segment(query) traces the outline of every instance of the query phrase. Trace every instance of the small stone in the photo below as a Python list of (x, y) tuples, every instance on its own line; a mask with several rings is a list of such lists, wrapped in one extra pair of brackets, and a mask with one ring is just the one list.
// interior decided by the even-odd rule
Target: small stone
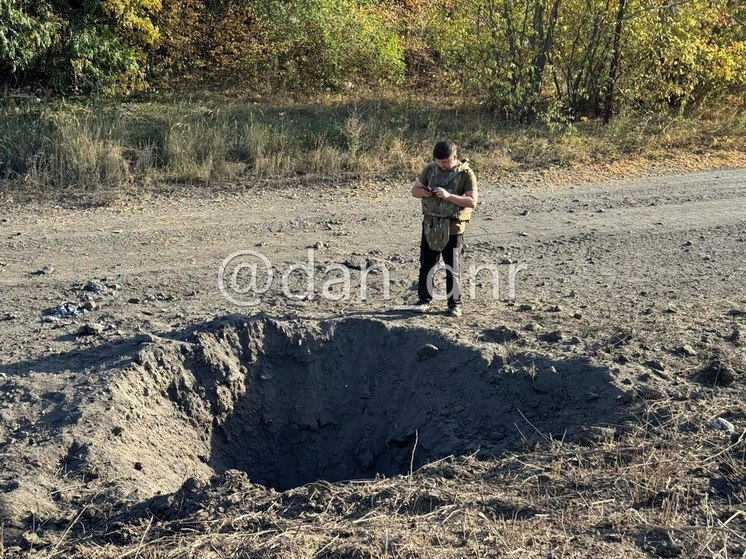
[(563, 308), (559, 305), (553, 305), (547, 308), (548, 313), (549, 312), (562, 312)]
[(140, 298), (136, 297), (131, 297), (133, 298), (128, 299), (128, 303), (133, 304), (140, 304), (142, 300)]
[(582, 313), (578, 312), (576, 312), (573, 314), (573, 318), (578, 319), (582, 319), (583, 316)]
[(562, 332), (558, 330), (552, 331), (545, 334), (541, 337), (544, 341), (551, 343), (559, 343), (564, 340), (564, 336)]
[(535, 306), (530, 304), (525, 304), (525, 303), (518, 306), (518, 310), (521, 311), (533, 311), (535, 310)]
[(99, 335), (103, 333), (103, 325), (96, 323), (90, 324), (85, 324), (80, 327), (78, 331), (78, 336), (92, 336)]
[(343, 262), (343, 265), (350, 269), (363, 270), (367, 264), (367, 260), (359, 255), (353, 254)]
[(661, 361), (657, 360), (649, 360), (644, 363), (644, 364), (650, 368), (656, 371), (662, 372), (665, 371), (665, 366)]
[(428, 343), (421, 347), (417, 352), (420, 359), (421, 360), (436, 356), (440, 350), (434, 345)]
[(96, 302), (93, 300), (89, 300), (84, 303), (83, 302), (82, 308), (87, 310), (89, 311), (96, 310), (98, 306)]
[(137, 333), (134, 339), (136, 343), (154, 343), (159, 341), (159, 337), (153, 334), (146, 332), (140, 332)]
[(540, 370), (533, 379), (533, 389), (540, 393), (547, 394), (555, 391), (562, 387), (562, 377), (557, 371), (555, 367), (551, 366), (547, 368)]
[(683, 246), (684, 246), (688, 247), (693, 245), (694, 244), (691, 240), (687, 240), (684, 244)]
[(697, 352), (689, 345), (684, 345), (677, 349), (679, 353), (686, 356), (692, 357), (697, 355)]
[(518, 236), (523, 237), (527, 237), (530, 235), (526, 232), (520, 232), (519, 231)]
[(524, 328), (525, 330), (533, 332), (537, 332), (543, 330), (543, 327), (537, 323), (533, 322), (525, 325)]
[(96, 282), (90, 281), (83, 286), (83, 290), (89, 292), (94, 293), (98, 293), (104, 291), (105, 288), (100, 284)]
[(47, 275), (52, 274), (55, 270), (54, 266), (50, 265), (52, 264), (47, 264), (42, 268), (33, 272), (32, 271), (32, 275)]
[(582, 343), (582, 340), (577, 336), (573, 336), (569, 341), (569, 343), (573, 345), (577, 345)]
[(138, 461), (134, 463), (134, 469), (138, 471), (142, 471), (144, 468), (142, 463)]

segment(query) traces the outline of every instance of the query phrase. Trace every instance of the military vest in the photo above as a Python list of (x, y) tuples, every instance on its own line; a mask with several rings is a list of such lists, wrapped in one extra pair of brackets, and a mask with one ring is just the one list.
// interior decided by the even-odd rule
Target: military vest
[[(422, 206), (424, 234), (429, 247), (433, 250), (442, 251), (449, 239), (451, 220), (468, 221), (471, 217), (472, 209), (459, 207), (451, 202), (441, 199), (436, 196), (428, 196), (421, 199)], [(442, 187), (450, 193), (463, 196), (464, 192), (459, 192), (459, 186), (464, 175), (469, 169), (468, 159), (457, 163), (451, 170), (443, 171), (436, 165), (432, 165), (429, 174), (427, 185), (431, 188)]]

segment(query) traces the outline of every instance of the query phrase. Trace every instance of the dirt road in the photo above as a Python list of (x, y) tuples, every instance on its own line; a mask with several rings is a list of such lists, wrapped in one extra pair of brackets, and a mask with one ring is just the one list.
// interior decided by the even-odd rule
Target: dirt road
[[(26, 550), (48, 547), (59, 541), (58, 531), (101, 486), (113, 487), (112, 505), (138, 503), (158, 493), (174, 492), (190, 477), (206, 481), (216, 474), (239, 469), (262, 472), (262, 483), (283, 490), (314, 481), (406, 473), (413, 444), (421, 445), (417, 465), (480, 448), (495, 455), (526, 443), (526, 429), (509, 429), (490, 439), (495, 424), (525, 421), (539, 433), (577, 433), (632, 411), (620, 407), (640, 396), (682, 402), (701, 390), (698, 380), (715, 361), (731, 376), (728, 389), (680, 410), (687, 421), (710, 424), (715, 415), (725, 415), (742, 430), (745, 424), (743, 328), (746, 320), (746, 169), (733, 169), (584, 185), (501, 187), (500, 184), (481, 183), (479, 208), (467, 230), (463, 281), (466, 311), (461, 319), (446, 318), (443, 307), (421, 316), (395, 309), (414, 301), (412, 289), (418, 266), (419, 207), (404, 181), (160, 196), (119, 207), (63, 209), (44, 204), (0, 207), (0, 515), (13, 538), (40, 525), (40, 540), (13, 542)], [(333, 381), (343, 384), (366, 370), (369, 386), (361, 392), (371, 415), (391, 413), (373, 386), (388, 382), (386, 371), (395, 370), (396, 383), (422, 364), (416, 353), (431, 336), (454, 348), (418, 405), (442, 426), (429, 434), (425, 416), (396, 417), (400, 431), (380, 433), (375, 419), (353, 422), (351, 432), (323, 438), (324, 414), (343, 398), (333, 385), (325, 386), (308, 424), (290, 383), (277, 383), (261, 403), (242, 399), (249, 377), (272, 379), (272, 371), (305, 360), (291, 352), (273, 358), (268, 347), (309, 344), (325, 361), (338, 363)], [(297, 431), (310, 431), (318, 448), (329, 453), (343, 434), (353, 458), (326, 469), (300, 465), (310, 459), (304, 454), (282, 467), (235, 456), (230, 437), (246, 440), (245, 455), (268, 439), (272, 443), (260, 451), (282, 462), (284, 445), (309, 446), (294, 431), (273, 431), (269, 423), (294, 425)], [(563, 415), (543, 418), (539, 399), (523, 409), (514, 403), (552, 392), (552, 375), (543, 380), (536, 364), (561, 374)], [(219, 290), (219, 269), (225, 285), (247, 287), (252, 264), (266, 279), (265, 258), (275, 273), (266, 293), (229, 293), (235, 299), (256, 301), (252, 306), (235, 305)], [(452, 398), (447, 396), (452, 371), (474, 367), (479, 376), (510, 369), (530, 381), (474, 381)], [(488, 417), (477, 403), (490, 386), (501, 385), (513, 404)], [(267, 411), (249, 430), (238, 418), (253, 416), (272, 396), (294, 403), (293, 412)], [(236, 315), (276, 317), (281, 326), (228, 325), (219, 318)], [(649, 552), (643, 536), (632, 536), (607, 552)], [(375, 269), (368, 274), (368, 300), (360, 299), (361, 269)], [(342, 405), (345, 422), (358, 410), (359, 400)], [(323, 383), (323, 375), (304, 387), (303, 398)], [(731, 505), (743, 497), (743, 486), (731, 493)], [(199, 328), (224, 332), (208, 340)], [(369, 370), (369, 363), (384, 359), (385, 368)], [(432, 556), (449, 556), (433, 543)], [(270, 357), (254, 371), (257, 355)], [(350, 293), (335, 279), (350, 279)], [(227, 262), (238, 250), (252, 253)]]

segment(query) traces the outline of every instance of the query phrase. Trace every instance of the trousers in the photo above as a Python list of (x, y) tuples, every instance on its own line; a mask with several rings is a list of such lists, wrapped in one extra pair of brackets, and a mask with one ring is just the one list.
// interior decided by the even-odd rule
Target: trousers
[(441, 255), (446, 266), (446, 285), (448, 306), (453, 307), (461, 304), (460, 279), (460, 272), (463, 250), (463, 235), (450, 235), (448, 243), (442, 251), (431, 250), (426, 240), (423, 226), (420, 248), (420, 266), (418, 284), (418, 300), (430, 302), (433, 298), (432, 290), (434, 277), (428, 283), (428, 278), (433, 268), (437, 265)]

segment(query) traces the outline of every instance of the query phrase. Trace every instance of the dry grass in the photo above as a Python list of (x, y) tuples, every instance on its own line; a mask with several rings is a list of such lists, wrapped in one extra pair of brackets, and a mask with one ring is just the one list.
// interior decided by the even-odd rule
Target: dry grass
[[(178, 493), (114, 511), (100, 497), (92, 499), (58, 529), (38, 530), (42, 535), (27, 540), (31, 549), (22, 553), (29, 558), (229, 558), (238, 557), (327, 558), (600, 557), (743, 557), (746, 552), (746, 433), (730, 437), (712, 428), (711, 421), (727, 402), (723, 391), (693, 393), (688, 401), (639, 399), (636, 416), (623, 424), (594, 427), (577, 445), (556, 441), (489, 460), (473, 456), (451, 457), (429, 464), (410, 476), (331, 484), (321, 481), (281, 493), (252, 484), (242, 472), (228, 471), (206, 487), (188, 485)], [(19, 557), (21, 550), (4, 548), (0, 558)]]
[(746, 164), (746, 112), (701, 112), (690, 117), (652, 115), (629, 110), (618, 115), (609, 127), (592, 120), (573, 123), (544, 122), (529, 126), (510, 125), (465, 100), (440, 101), (402, 97), (366, 99), (320, 98), (297, 100), (285, 98), (254, 102), (206, 95), (187, 99), (76, 103), (51, 101), (33, 105), (16, 100), (0, 103), (0, 175), (48, 193), (140, 189), (171, 182), (218, 185), (249, 185), (260, 179), (285, 179), (299, 176), (356, 179), (383, 175), (412, 176), (427, 159), (435, 140), (449, 136), (461, 146), (462, 155), (470, 157), (483, 178), (499, 180), (536, 180), (560, 182), (583, 172), (598, 178), (626, 176), (680, 167), (684, 170)]

